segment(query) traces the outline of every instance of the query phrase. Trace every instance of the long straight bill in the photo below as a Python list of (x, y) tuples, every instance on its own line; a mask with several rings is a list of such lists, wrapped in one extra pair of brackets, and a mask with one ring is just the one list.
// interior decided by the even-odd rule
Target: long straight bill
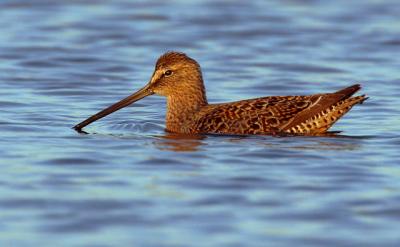
[(148, 85), (131, 95), (118, 102), (99, 112), (78, 124), (73, 127), (75, 130), (79, 132), (83, 132), (82, 129), (83, 128), (88, 125), (95, 121), (100, 119), (112, 113), (133, 103), (145, 97), (153, 94), (153, 92), (149, 89), (149, 85)]

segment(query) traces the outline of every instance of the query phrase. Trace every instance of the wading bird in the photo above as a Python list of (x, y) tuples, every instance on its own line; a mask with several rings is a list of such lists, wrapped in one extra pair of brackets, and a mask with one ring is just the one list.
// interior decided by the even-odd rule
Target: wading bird
[(174, 133), (195, 134), (252, 134), (269, 135), (282, 134), (305, 135), (317, 135), (326, 133), (330, 127), (356, 104), (362, 103), (368, 98), (364, 95), (352, 97), (361, 87), (357, 84), (335, 92), (301, 96), (271, 96), (226, 103), (208, 104), (200, 66), (195, 60), (180, 52), (167, 52), (160, 57), (156, 63), (155, 70), (148, 84), (133, 94), (90, 117), (84, 121), (74, 126), (74, 130), (81, 131), (83, 127), (97, 120), (152, 94), (158, 94), (167, 98), (166, 131)]

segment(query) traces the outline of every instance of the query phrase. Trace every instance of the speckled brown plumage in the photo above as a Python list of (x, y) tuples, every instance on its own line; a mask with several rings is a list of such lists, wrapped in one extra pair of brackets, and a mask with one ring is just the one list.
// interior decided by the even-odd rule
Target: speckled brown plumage
[(357, 84), (333, 93), (318, 94), (305, 96), (272, 96), (219, 104), (208, 104), (200, 67), (197, 62), (182, 53), (174, 52), (168, 52), (160, 57), (156, 64), (155, 70), (149, 83), (144, 88), (82, 122), (73, 128), (80, 130), (90, 123), (151, 94), (157, 94), (167, 97), (166, 130), (173, 133), (200, 134), (212, 133), (217, 134), (277, 134), (281, 133), (290, 134), (313, 135), (324, 133), (339, 119), (355, 105), (361, 103), (366, 99), (365, 95), (352, 97), (361, 87)]

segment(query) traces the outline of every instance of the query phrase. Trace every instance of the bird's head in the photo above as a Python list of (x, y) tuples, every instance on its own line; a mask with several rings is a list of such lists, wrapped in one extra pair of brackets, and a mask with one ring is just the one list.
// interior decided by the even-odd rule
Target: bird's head
[(177, 97), (188, 96), (198, 94), (205, 95), (201, 70), (199, 64), (193, 59), (187, 56), (186, 54), (178, 52), (167, 52), (158, 59), (156, 64), (155, 69), (149, 82), (141, 89), (120, 101), (101, 111), (73, 127), (80, 132), (82, 128), (89, 124), (137, 101), (152, 94), (156, 94), (169, 97)]

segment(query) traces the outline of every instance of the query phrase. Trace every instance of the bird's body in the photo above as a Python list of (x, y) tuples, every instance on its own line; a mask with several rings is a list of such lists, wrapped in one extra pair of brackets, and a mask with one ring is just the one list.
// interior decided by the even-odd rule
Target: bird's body
[[(281, 133), (309, 135), (320, 134), (325, 132), (340, 118), (351, 109), (352, 106), (365, 100), (365, 96), (360, 96), (352, 97), (344, 94), (340, 95), (334, 94), (320, 94), (305, 96), (273, 96), (239, 101), (219, 104), (209, 104), (190, 112), (184, 111), (186, 109), (169, 107), (167, 114), (171, 116), (167, 118), (166, 127), (166, 131), (177, 133), (189, 133), (238, 134), (277, 134)], [(356, 85), (346, 89), (352, 94), (360, 88)], [(318, 102), (326, 101), (331, 100), (330, 104), (325, 104), (321, 106)]]
[(333, 93), (318, 94), (303, 96), (272, 96), (218, 104), (208, 104), (200, 67), (196, 61), (188, 57), (184, 53), (170, 52), (160, 57), (156, 65), (155, 71), (148, 85), (132, 95), (96, 114), (74, 127), (75, 129), (80, 130), (85, 126), (98, 119), (103, 117), (144, 97), (155, 93), (167, 97), (166, 130), (174, 133), (197, 134), (288, 134), (315, 135), (324, 133), (340, 118), (356, 104), (361, 103), (366, 99), (365, 95), (352, 97), (361, 87), (357, 84)]

